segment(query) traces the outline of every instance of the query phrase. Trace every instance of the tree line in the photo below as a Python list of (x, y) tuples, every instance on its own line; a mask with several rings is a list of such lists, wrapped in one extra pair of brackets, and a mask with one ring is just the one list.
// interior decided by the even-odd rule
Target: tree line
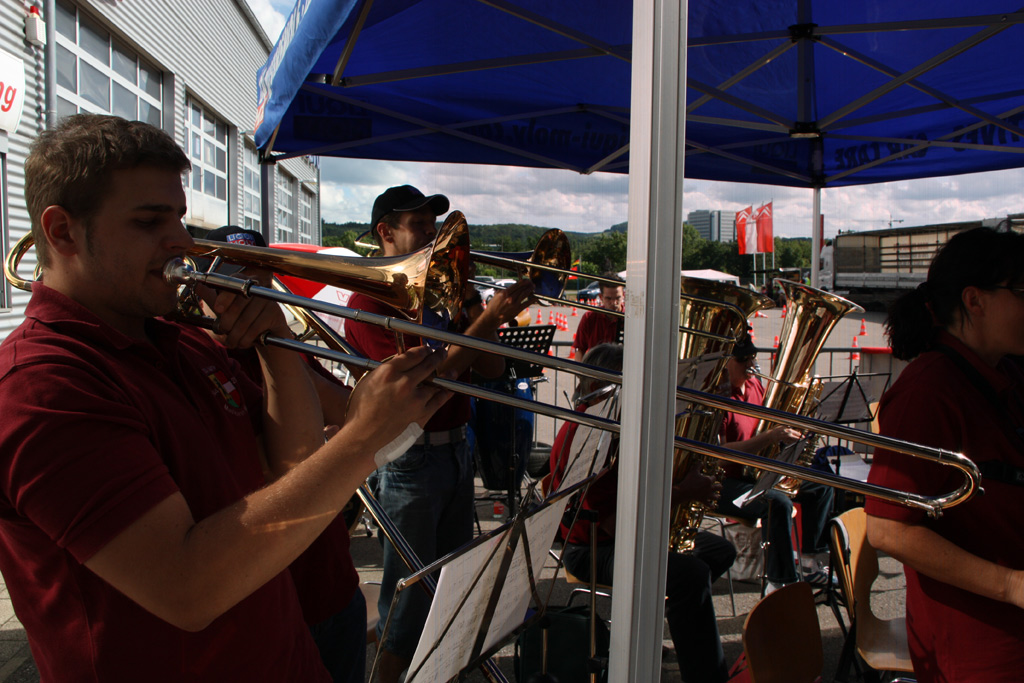
[[(619, 272), (625, 269), (627, 236), (626, 223), (621, 223), (601, 233), (566, 232), (573, 260), (580, 259), (580, 272), (598, 275), (605, 272)], [(683, 224), (682, 270), (712, 269), (738, 276), (745, 281), (753, 278), (753, 257), (738, 255), (736, 242), (718, 242), (704, 239), (692, 225)], [(541, 227), (519, 224), (469, 225), (471, 248), (477, 251), (531, 252), (547, 229)], [(775, 237), (775, 268), (810, 268), (811, 242), (809, 238), (787, 238)], [(323, 245), (328, 246), (342, 246), (364, 254), (368, 251), (355, 245), (357, 238), (369, 229), (368, 224), (351, 222), (342, 224), (324, 222), (323, 227)], [(477, 274), (508, 278), (508, 273), (491, 266), (479, 265)], [(772, 260), (770, 255), (767, 259), (770, 268)], [(758, 257), (758, 269), (762, 265)], [(367, 237), (363, 241), (373, 241)]]

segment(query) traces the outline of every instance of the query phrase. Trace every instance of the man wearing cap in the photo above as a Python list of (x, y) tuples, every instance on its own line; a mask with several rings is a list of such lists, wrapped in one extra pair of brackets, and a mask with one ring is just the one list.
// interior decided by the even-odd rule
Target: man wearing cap
[[(602, 343), (622, 343), (622, 336), (624, 320), (621, 316), (614, 316), (595, 311), (587, 311), (581, 319), (572, 344), (581, 358), (589, 349)], [(599, 303), (602, 308), (620, 313), (624, 313), (624, 285), (615, 273), (605, 273), (601, 277), (620, 283), (601, 282)]]
[[(733, 502), (753, 490), (754, 482), (744, 476), (744, 465), (722, 462), (725, 475), (717, 512), (746, 519), (759, 518), (767, 540), (765, 575), (768, 581), (767, 592), (771, 592), (781, 586), (798, 580), (793, 551), (793, 542), (790, 529), (794, 501), (801, 504), (803, 550), (806, 557), (802, 559), (809, 570), (803, 578), (810, 583), (824, 586), (827, 582), (827, 571), (817, 565), (816, 555), (827, 549), (826, 526), (831, 513), (833, 488), (805, 481), (794, 499), (779, 491), (770, 489), (739, 508)], [(801, 433), (787, 426), (778, 426), (758, 432), (759, 419), (734, 413), (727, 413), (721, 429), (721, 440), (726, 448), (756, 454), (777, 443), (792, 444), (801, 438)], [(731, 399), (762, 406), (765, 392), (760, 380), (755, 374), (757, 349), (747, 333), (735, 347), (726, 367)]]
[[(422, 435), (406, 453), (377, 472), (377, 499), (425, 565), (468, 542), (472, 536), (473, 508), (473, 467), (465, 436), (471, 408), (468, 397), (456, 393), (428, 422)], [(405, 255), (426, 246), (435, 236), (437, 218), (449, 210), (449, 199), (442, 195), (427, 196), (410, 185), (389, 188), (375, 200), (372, 211), (371, 231), (384, 257)], [(429, 598), (417, 587), (404, 591), (392, 617), (386, 640), (382, 644), (381, 681), (396, 681), (412, 659), (429, 609)], [(487, 307), (464, 331), (466, 335), (495, 340), (497, 328), (532, 302), (532, 283), (524, 281), (496, 294)], [(346, 325), (346, 338), (359, 353), (376, 360), (384, 360), (397, 352), (394, 333), (374, 325), (350, 320)], [(484, 378), (494, 378), (504, 371), (504, 359), (454, 345), (439, 370), (466, 377), (470, 368)], [(390, 543), (384, 543), (384, 570), (378, 607), (380, 616), (377, 635), (382, 636), (397, 581), (411, 573)], [(357, 292), (349, 301), (351, 307), (387, 316), (398, 315), (394, 309)], [(407, 347), (421, 343), (417, 337), (405, 334)]]

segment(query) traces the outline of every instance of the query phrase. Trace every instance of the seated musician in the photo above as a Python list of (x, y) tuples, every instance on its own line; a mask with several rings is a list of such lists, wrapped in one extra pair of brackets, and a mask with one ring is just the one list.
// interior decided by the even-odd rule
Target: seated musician
[[(794, 500), (802, 505), (802, 562), (806, 569), (803, 580), (816, 585), (826, 585), (828, 581), (827, 568), (819, 566), (816, 558), (828, 549), (827, 526), (831, 513), (834, 492), (831, 487), (805, 481), (794, 499), (782, 492), (770, 489), (741, 508), (734, 504), (735, 500), (753, 489), (754, 482), (744, 477), (742, 464), (724, 463), (725, 477), (722, 483), (722, 493), (717, 509), (721, 514), (760, 519), (768, 545), (766, 553), (766, 592), (770, 593), (781, 586), (799, 580), (797, 568), (793, 560), (793, 540), (789, 529)], [(726, 448), (756, 454), (775, 443), (791, 444), (800, 439), (800, 432), (781, 425), (757, 433), (758, 418), (729, 413), (722, 424), (721, 439)], [(751, 374), (758, 350), (746, 334), (744, 339), (734, 347), (733, 354), (726, 367), (732, 398), (756, 405), (762, 405), (765, 391), (759, 378)]]
[[(736, 555), (735, 549), (727, 540), (702, 530), (697, 536), (695, 549), (685, 553), (669, 553), (668, 560), (665, 613), (679, 663), (682, 679), (688, 683), (726, 681), (727, 669), (718, 630), (710, 586), (732, 565)], [(617, 467), (614, 463), (590, 486), (582, 504), (584, 509), (596, 511), (597, 517), (596, 581), (607, 585), (613, 585), (615, 515), (617, 491)], [(570, 529), (562, 528), (563, 537), (567, 539), (562, 556), (567, 570), (582, 580), (589, 581), (591, 563), (590, 524), (580, 520)], [(697, 472), (673, 486), (673, 503), (682, 500), (705, 500), (710, 503), (717, 497), (719, 485), (710, 478)], [(564, 423), (555, 440), (551, 456), (552, 488), (557, 489), (566, 466), (578, 424)], [(589, 350), (583, 359), (584, 363), (612, 370), (621, 370), (623, 346), (615, 344), (600, 344)], [(581, 397), (597, 388), (592, 380), (583, 378), (578, 393)]]
[[(869, 544), (905, 563), (908, 647), (917, 681), (998, 682), (1020, 681), (1024, 667), (1024, 488), (1024, 379), (1019, 362), (1024, 350), (1024, 235), (978, 228), (954, 235), (932, 260), (926, 283), (899, 298), (890, 309), (886, 328), (894, 357), (911, 361), (883, 397), (879, 412), (881, 433), (900, 439), (962, 452), (981, 468), (984, 493), (948, 509), (935, 520), (922, 511), (870, 498), (865, 505)], [(951, 491), (962, 484), (962, 477), (950, 468), (883, 449), (876, 449), (868, 482), (930, 497)]]

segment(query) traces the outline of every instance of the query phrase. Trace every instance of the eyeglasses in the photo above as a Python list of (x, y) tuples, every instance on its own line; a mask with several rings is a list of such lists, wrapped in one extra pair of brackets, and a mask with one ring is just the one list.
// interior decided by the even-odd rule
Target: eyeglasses
[(1003, 289), (1011, 291), (1014, 295), (1020, 297), (1024, 298), (1024, 287), (1013, 287), (1005, 285), (997, 285), (992, 287), (992, 289)]

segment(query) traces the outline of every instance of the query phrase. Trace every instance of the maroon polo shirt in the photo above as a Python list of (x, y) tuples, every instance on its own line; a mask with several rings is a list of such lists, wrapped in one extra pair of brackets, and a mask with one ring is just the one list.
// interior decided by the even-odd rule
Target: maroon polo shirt
[[(380, 326), (349, 319), (346, 323), (346, 339), (358, 353), (373, 360), (383, 361), (397, 354), (395, 333)], [(433, 432), (450, 430), (467, 424), (471, 416), (470, 398), (464, 394), (456, 393), (440, 407), (426, 424), (424, 431)], [(401, 316), (395, 309), (360, 293), (354, 293), (349, 301), (349, 306), (367, 312), (390, 317)], [(405, 334), (403, 340), (408, 350), (423, 343), (419, 336)], [(464, 373), (460, 380), (465, 381), (469, 373)]]
[[(598, 524), (597, 535), (598, 542), (612, 541), (614, 537), (606, 529), (611, 527), (610, 520), (614, 518), (617, 502), (617, 458), (588, 488), (582, 504), (582, 509), (596, 511)], [(572, 443), (579, 426), (576, 422), (564, 422), (553, 443), (550, 459), (550, 467), (552, 474), (551, 491), (557, 490), (560, 485), (571, 453)], [(590, 522), (578, 519), (571, 529), (563, 523), (561, 527), (561, 535), (570, 543), (584, 545), (590, 544)]]
[[(349, 529), (343, 516), (339, 513), (331, 523), (289, 567), (307, 625), (313, 627), (347, 607), (358, 588), (360, 579), (351, 557)], [(242, 350), (230, 350), (229, 355), (240, 363), (243, 372), (258, 386), (263, 387), (263, 375), (258, 355), (253, 348)], [(314, 358), (304, 355), (305, 360), (316, 373), (333, 383), (346, 386)]]
[(83, 563), (154, 506), (180, 490), (197, 522), (263, 485), (254, 430), (262, 414), (260, 392), (205, 332), (152, 319), (146, 325), (155, 344), (131, 340), (103, 323), (82, 306), (37, 282), (23, 322), (0, 346), (0, 556), (0, 564), (16, 613), (25, 626), (42, 681), (123, 681), (330, 680), (302, 617), (290, 575), (283, 571), (199, 633), (184, 632), (149, 613), (88, 570)]
[[(760, 422), (759, 418), (747, 416), (736, 413), (726, 413), (721, 429), (721, 440), (723, 444), (745, 441), (753, 437)], [(765, 391), (759, 379), (752, 376), (747, 378), (742, 390), (733, 389), (729, 397), (734, 400), (741, 401), (754, 405), (762, 405)], [(738, 479), (743, 477), (744, 465), (722, 461), (721, 465), (726, 478)]]
[(602, 343), (619, 343), (619, 328), (623, 319), (594, 311), (587, 311), (580, 320), (573, 343), (581, 358), (589, 349)]
[[(918, 681), (1018, 681), (1024, 668), (1024, 610), (958, 589), (905, 567), (907, 586), (907, 624), (910, 648)], [(926, 352), (907, 366), (881, 401), (879, 423), (882, 434), (930, 446), (961, 451), (977, 463), (1000, 461), (1024, 469), (1024, 443), (1000, 422), (989, 401), (950, 358), (938, 351)], [(982, 481), (985, 493), (945, 511), (938, 520), (929, 519), (923, 511), (868, 498), (865, 508), (870, 515), (924, 525), (969, 552), (1007, 567), (1024, 570), (1024, 488), (991, 479)], [(951, 492), (964, 482), (960, 471), (913, 457), (877, 449), (868, 482), (911, 492), (932, 495)], [(987, 366), (954, 337), (943, 333), (939, 341), (958, 351), (989, 382), (1014, 425), (1024, 425), (1020, 399), (1023, 386), (1010, 375)]]

